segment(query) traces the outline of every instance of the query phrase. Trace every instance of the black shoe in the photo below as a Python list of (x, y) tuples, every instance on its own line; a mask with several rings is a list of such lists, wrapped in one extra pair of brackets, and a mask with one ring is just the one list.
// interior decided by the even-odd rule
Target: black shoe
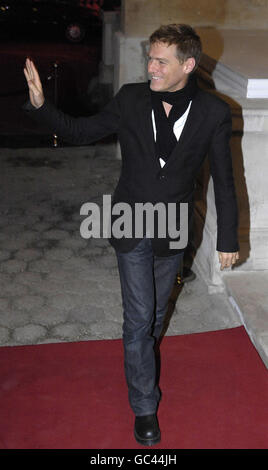
[(196, 274), (189, 268), (185, 266), (183, 268), (182, 278), (182, 282), (189, 282), (195, 279), (196, 278)]
[(137, 416), (135, 419), (135, 425), (134, 432), (135, 438), (138, 443), (143, 445), (150, 446), (157, 444), (160, 440), (161, 435), (157, 419), (156, 414), (151, 415), (143, 416)]

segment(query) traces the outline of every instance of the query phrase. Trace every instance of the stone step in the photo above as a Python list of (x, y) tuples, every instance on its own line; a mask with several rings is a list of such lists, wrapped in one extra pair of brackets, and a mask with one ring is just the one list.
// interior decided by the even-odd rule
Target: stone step
[(268, 270), (263, 271), (239, 272), (232, 272), (228, 273), (223, 276), (224, 281), (230, 302), (239, 315), (242, 322), (251, 340), (258, 352), (267, 368), (268, 368)]

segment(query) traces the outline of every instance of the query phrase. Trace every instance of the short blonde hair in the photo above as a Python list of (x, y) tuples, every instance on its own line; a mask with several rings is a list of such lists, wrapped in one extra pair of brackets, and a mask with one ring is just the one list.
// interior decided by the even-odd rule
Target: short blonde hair
[(184, 63), (188, 58), (194, 58), (196, 63), (195, 70), (200, 62), (202, 51), (202, 46), (200, 38), (192, 27), (188, 25), (184, 24), (170, 24), (160, 26), (157, 30), (153, 32), (149, 38), (150, 45), (159, 42), (167, 43), (169, 45), (175, 44), (177, 47), (177, 56), (180, 63)]

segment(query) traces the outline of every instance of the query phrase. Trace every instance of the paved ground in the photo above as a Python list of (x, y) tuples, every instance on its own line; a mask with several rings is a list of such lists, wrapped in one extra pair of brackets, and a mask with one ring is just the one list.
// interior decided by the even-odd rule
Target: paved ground
[[(103, 194), (111, 194), (118, 177), (121, 163), (114, 156), (115, 144), (100, 144), (86, 147), (0, 149), (0, 185), (1, 189), (0, 208), (0, 345), (17, 345), (49, 342), (72, 341), (121, 337), (122, 319), (121, 294), (115, 255), (113, 249), (105, 239), (82, 239), (80, 235), (80, 224), (84, 217), (80, 216), (80, 208), (83, 203), (89, 201), (101, 203)], [(221, 329), (238, 326), (242, 322), (224, 294), (208, 295), (206, 286), (199, 276), (195, 280), (173, 291), (169, 313), (173, 311), (166, 334), (173, 335)]]
[(237, 311), (252, 341), (259, 353), (267, 368), (268, 368), (268, 293), (267, 289), (268, 281), (268, 271), (255, 271), (253, 272), (228, 272), (224, 277), (226, 290), (232, 304)]

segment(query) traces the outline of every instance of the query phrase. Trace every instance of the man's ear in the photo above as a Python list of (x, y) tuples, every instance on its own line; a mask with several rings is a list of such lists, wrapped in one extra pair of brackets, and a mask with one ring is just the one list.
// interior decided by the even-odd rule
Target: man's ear
[(184, 72), (187, 74), (189, 74), (194, 70), (196, 63), (195, 59), (192, 57), (190, 58), (188, 58), (184, 63)]

